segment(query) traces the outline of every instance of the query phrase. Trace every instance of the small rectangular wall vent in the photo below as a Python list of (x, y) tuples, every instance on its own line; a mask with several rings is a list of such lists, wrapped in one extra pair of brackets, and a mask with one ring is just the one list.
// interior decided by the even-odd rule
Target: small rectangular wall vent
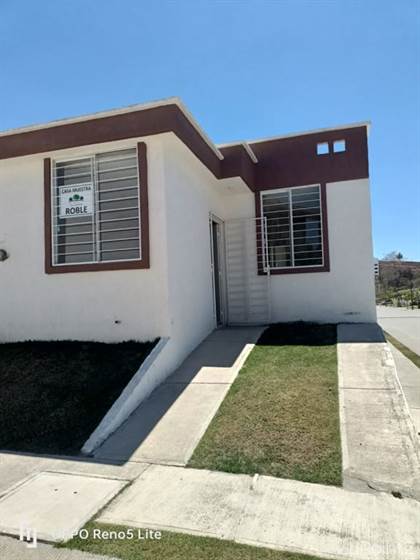
[(333, 142), (333, 152), (336, 153), (345, 152), (346, 150), (346, 144), (345, 140), (337, 140)]
[(324, 142), (320, 143), (317, 143), (317, 155), (321, 155), (328, 154), (329, 152), (329, 147), (328, 142)]

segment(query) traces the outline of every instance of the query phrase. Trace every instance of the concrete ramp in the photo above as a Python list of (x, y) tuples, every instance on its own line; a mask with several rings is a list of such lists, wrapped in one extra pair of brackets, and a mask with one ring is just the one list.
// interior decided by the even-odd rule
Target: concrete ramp
[(109, 437), (95, 453), (95, 457), (102, 460), (123, 461), (134, 461), (185, 466), (216, 412), (249, 353), (263, 330), (261, 327), (222, 328), (215, 331), (196, 348), (176, 371), (142, 403), (121, 427)]
[(397, 377), (394, 361), (389, 347), (386, 343), (379, 326), (372, 324), (339, 324), (338, 329), (338, 363), (340, 402), (340, 412), (343, 459), (344, 488), (360, 490), (379, 490), (420, 499), (420, 471), (419, 448), (414, 426), (406, 401)]

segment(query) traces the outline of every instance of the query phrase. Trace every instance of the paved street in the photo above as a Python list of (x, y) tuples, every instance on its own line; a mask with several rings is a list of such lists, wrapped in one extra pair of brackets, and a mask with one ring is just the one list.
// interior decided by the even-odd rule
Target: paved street
[(378, 322), (383, 329), (420, 356), (420, 309), (415, 310), (411, 310), (404, 308), (400, 308), (381, 306), (377, 306)]

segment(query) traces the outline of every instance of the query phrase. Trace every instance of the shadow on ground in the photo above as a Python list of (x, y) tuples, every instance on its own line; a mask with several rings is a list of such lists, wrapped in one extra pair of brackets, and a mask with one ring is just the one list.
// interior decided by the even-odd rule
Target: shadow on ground
[[(0, 449), (13, 453), (77, 456), (79, 461), (86, 460), (80, 453), (80, 449), (127, 384), (155, 343), (130, 343), (113, 344), (69, 342), (28, 342), (13, 344), (0, 344), (0, 380), (2, 387), (0, 398)], [(247, 343), (255, 343), (256, 328), (228, 328), (216, 330), (188, 356), (187, 360), (159, 387), (95, 453), (95, 457), (88, 460), (100, 463), (121, 464), (129, 460), (171, 409), (178, 407), (180, 414), (174, 417), (180, 422), (190, 422), (191, 431), (199, 421), (200, 410), (207, 404), (210, 408), (204, 414), (210, 414), (213, 401), (218, 408), (233, 378), (231, 369)], [(321, 325), (314, 323), (297, 322), (276, 324), (265, 330), (257, 342), (257, 346), (279, 346), (288, 345), (323, 346), (336, 344), (336, 337), (330, 325)], [(361, 329), (351, 330), (347, 342), (386, 342), (379, 325), (371, 324)], [(188, 398), (189, 411), (182, 414), (183, 403)]]
[(0, 344), (0, 449), (38, 453), (67, 454), (77, 454), (83, 444), (130, 380), (153, 347), (156, 341), (147, 343), (129, 342), (114, 344), (73, 341), (30, 341), (26, 342)]

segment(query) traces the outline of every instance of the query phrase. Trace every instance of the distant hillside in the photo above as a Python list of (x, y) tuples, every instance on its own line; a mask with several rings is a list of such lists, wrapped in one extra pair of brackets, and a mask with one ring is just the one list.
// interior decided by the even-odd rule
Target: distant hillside
[(420, 273), (420, 261), (397, 261), (379, 260), (379, 270), (385, 272), (389, 270), (410, 270), (418, 274)]
[(420, 308), (420, 262), (416, 261), (392, 260), (379, 260), (379, 276), (376, 277), (376, 292), (377, 302), (383, 304), (388, 305), (407, 306)]

